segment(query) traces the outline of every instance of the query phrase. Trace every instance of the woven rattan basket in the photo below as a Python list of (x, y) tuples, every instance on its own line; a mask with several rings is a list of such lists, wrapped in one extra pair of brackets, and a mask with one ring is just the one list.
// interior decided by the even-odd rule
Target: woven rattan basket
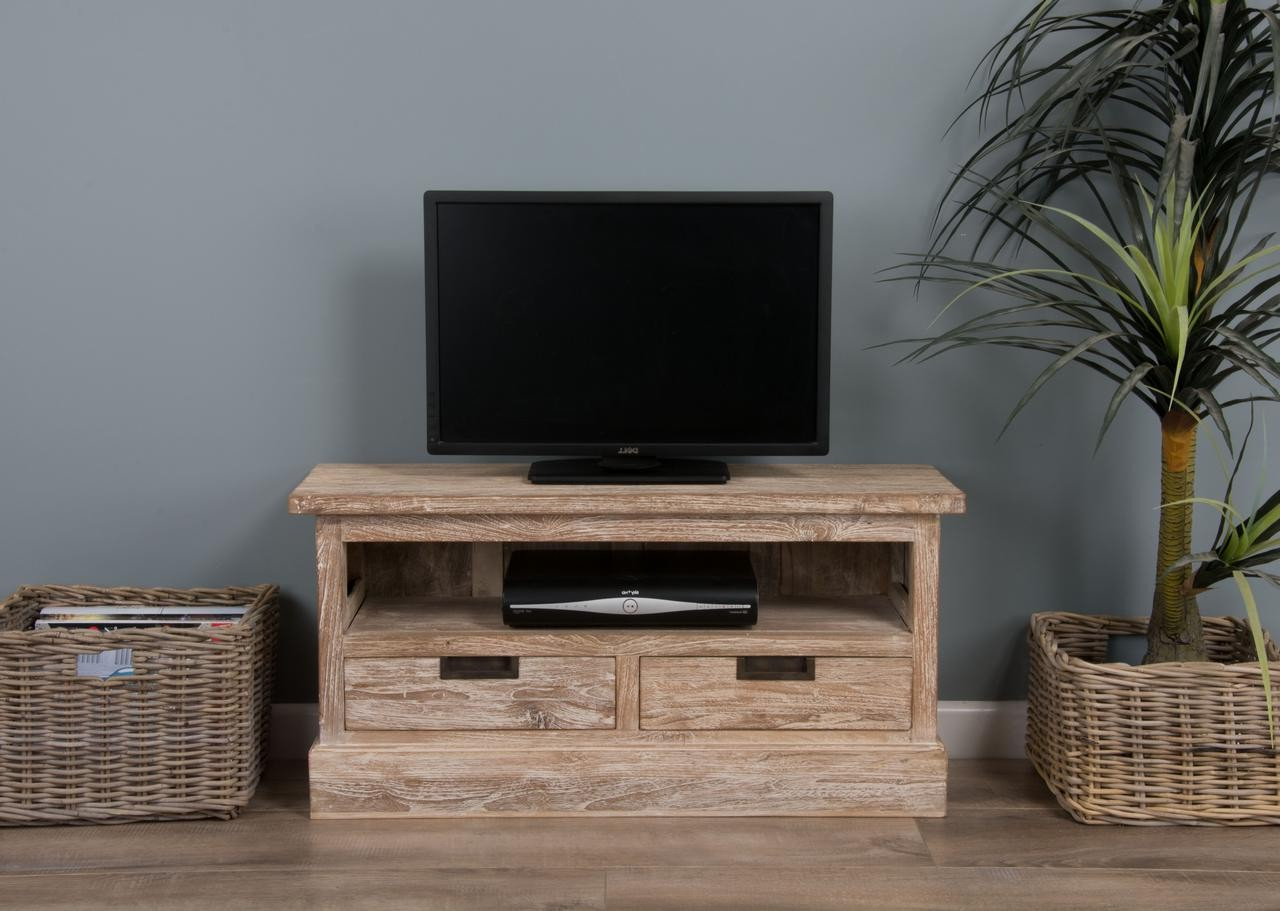
[[(0, 825), (126, 822), (136, 820), (236, 816), (252, 795), (262, 770), (273, 674), (277, 619), (277, 588), (265, 587), (188, 590), (43, 586), (23, 586), (0, 606)], [(154, 603), (194, 606), (248, 605), (243, 620), (234, 626), (215, 629), (160, 627), (108, 632), (30, 629), (38, 611), (46, 604), (108, 605)], [(77, 675), (77, 655), (131, 648), (134, 675), (109, 679)]]
[[(1062, 613), (1034, 613), (1029, 629), (1030, 665), (1027, 755), (1063, 808), (1079, 822), (1101, 824), (1259, 825), (1280, 823), (1280, 757), (1271, 747), (1261, 675), (1245, 624), (1233, 618), (1205, 618), (1203, 627), (1212, 662), (1133, 665), (1106, 662), (1108, 637), (1145, 635), (1147, 620)], [(1277, 662), (1276, 645), (1267, 639), (1269, 661)], [(1280, 680), (1280, 666), (1271, 664)]]

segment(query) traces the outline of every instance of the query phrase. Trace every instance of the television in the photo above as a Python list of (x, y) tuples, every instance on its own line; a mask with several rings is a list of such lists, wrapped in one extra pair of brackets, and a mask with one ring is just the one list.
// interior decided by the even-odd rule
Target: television
[(828, 448), (832, 195), (827, 192), (514, 192), (428, 191), (424, 196), (429, 453), (578, 457), (534, 462), (528, 478), (535, 483), (719, 483), (729, 479), (723, 456), (827, 454)]

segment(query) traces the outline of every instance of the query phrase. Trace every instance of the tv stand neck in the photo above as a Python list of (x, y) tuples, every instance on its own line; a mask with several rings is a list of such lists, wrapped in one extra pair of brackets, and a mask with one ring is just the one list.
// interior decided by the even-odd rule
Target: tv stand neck
[(531, 463), (528, 475), (529, 481), (536, 484), (724, 484), (731, 478), (725, 462), (706, 459), (662, 459), (645, 456), (608, 456), (600, 458), (541, 460)]
[(607, 472), (624, 471), (652, 471), (659, 468), (663, 464), (662, 460), (656, 457), (635, 455), (637, 456), (604, 456), (597, 463), (600, 468)]

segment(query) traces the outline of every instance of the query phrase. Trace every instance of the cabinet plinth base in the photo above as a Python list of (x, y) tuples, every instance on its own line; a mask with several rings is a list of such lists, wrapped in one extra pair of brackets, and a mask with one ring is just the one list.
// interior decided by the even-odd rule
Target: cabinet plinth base
[(789, 748), (736, 746), (639, 749), (556, 749), (524, 751), (441, 749), (417, 745), (317, 745), (310, 752), (311, 817), (316, 818), (364, 818), (570, 816), (943, 816), (946, 802), (946, 754), (941, 743)]

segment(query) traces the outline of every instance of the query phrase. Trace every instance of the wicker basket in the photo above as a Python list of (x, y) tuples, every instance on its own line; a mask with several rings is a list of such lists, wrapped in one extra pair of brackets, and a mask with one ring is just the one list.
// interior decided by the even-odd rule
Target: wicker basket
[[(190, 590), (40, 586), (22, 587), (0, 606), (0, 825), (127, 822), (136, 820), (236, 816), (252, 795), (263, 767), (277, 624), (277, 588), (265, 587)], [(248, 605), (243, 620), (234, 626), (214, 629), (159, 627), (109, 632), (30, 629), (41, 607), (50, 603), (88, 605), (159, 603), (198, 606)], [(134, 675), (107, 679), (77, 675), (77, 655), (131, 648)]]
[[(1108, 636), (1145, 635), (1147, 620), (1057, 613), (1034, 613), (1029, 629), (1030, 667), (1027, 755), (1063, 808), (1079, 822), (1098, 824), (1262, 825), (1280, 823), (1280, 759), (1270, 742), (1263, 687), (1247, 627), (1235, 618), (1204, 618), (1204, 629), (1211, 662), (1137, 666), (1106, 662)], [(1277, 662), (1276, 646), (1267, 638), (1268, 659)], [(1280, 663), (1273, 663), (1274, 673), (1280, 683)]]

